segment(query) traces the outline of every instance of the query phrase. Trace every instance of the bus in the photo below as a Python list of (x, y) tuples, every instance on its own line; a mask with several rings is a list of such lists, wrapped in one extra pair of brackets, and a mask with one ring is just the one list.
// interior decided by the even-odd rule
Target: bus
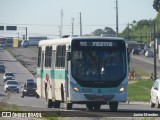
[(126, 45), (128, 49), (128, 50), (131, 54), (132, 49), (138, 49), (138, 45), (137, 41), (126, 41)]
[(40, 97), (46, 99), (46, 104), (48, 108), (59, 108), (62, 102), (64, 104), (64, 108), (68, 110), (72, 109), (73, 104), (85, 104), (87, 109), (92, 110), (100, 110), (101, 105), (109, 104), (110, 111), (117, 111), (119, 102), (126, 102), (128, 97), (128, 58), (127, 49), (123, 38), (96, 37), (69, 37), (67, 38), (63, 38), (48, 40), (43, 40), (39, 42), (38, 51), (37, 74), (37, 92)]
[(3, 48), (5, 47), (5, 38), (4, 37), (0, 37), (0, 47)]

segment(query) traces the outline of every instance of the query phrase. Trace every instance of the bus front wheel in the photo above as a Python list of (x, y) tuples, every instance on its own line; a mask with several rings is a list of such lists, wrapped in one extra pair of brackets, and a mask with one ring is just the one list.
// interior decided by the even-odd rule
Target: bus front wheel
[(47, 108), (52, 108), (54, 104), (51, 99), (48, 99), (46, 105), (47, 103)]
[(110, 111), (117, 111), (118, 107), (118, 102), (109, 102), (109, 105)]
[(72, 108), (72, 103), (65, 103), (65, 109), (67, 110), (71, 110)]

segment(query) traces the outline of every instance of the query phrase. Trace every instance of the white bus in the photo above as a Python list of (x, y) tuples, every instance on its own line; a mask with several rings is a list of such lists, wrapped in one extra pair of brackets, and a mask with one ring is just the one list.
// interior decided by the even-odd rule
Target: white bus
[(61, 103), (64, 103), (65, 109), (72, 109), (72, 104), (86, 104), (86, 107), (90, 110), (99, 110), (101, 106), (108, 103), (111, 111), (117, 111), (119, 102), (126, 102), (128, 94), (128, 63), (127, 50), (125, 42), (122, 38), (94, 37), (70, 37), (66, 38), (62, 38), (50, 40), (43, 40), (39, 42), (38, 51), (37, 76), (37, 91), (40, 97), (45, 98), (47, 103), (47, 108), (59, 108)]

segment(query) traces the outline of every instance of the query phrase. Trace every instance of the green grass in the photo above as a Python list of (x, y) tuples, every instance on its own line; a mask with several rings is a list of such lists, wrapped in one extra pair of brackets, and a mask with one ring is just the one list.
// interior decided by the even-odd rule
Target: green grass
[(150, 76), (150, 73), (136, 68), (134, 68), (136, 74), (138, 74), (142, 76)]
[(0, 111), (19, 111), (19, 109), (17, 105), (15, 104), (9, 104), (5, 102), (0, 102)]
[(130, 84), (129, 83), (128, 90), (128, 97), (129, 101), (150, 101), (150, 91), (153, 84), (153, 81), (149, 80), (139, 80), (134, 83)]

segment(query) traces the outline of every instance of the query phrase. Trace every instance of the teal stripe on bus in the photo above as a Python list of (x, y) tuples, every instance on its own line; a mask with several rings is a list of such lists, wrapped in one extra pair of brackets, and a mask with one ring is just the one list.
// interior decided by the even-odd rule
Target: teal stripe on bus
[(55, 69), (57, 70), (44, 69), (43, 72), (43, 76), (42, 74), (41, 76), (41, 70), (37, 70), (37, 74), (40, 79), (41, 77), (42, 76), (43, 78), (44, 80), (46, 78), (46, 74), (48, 74), (51, 79), (58, 79), (65, 80), (67, 77), (67, 73), (65, 69)]

